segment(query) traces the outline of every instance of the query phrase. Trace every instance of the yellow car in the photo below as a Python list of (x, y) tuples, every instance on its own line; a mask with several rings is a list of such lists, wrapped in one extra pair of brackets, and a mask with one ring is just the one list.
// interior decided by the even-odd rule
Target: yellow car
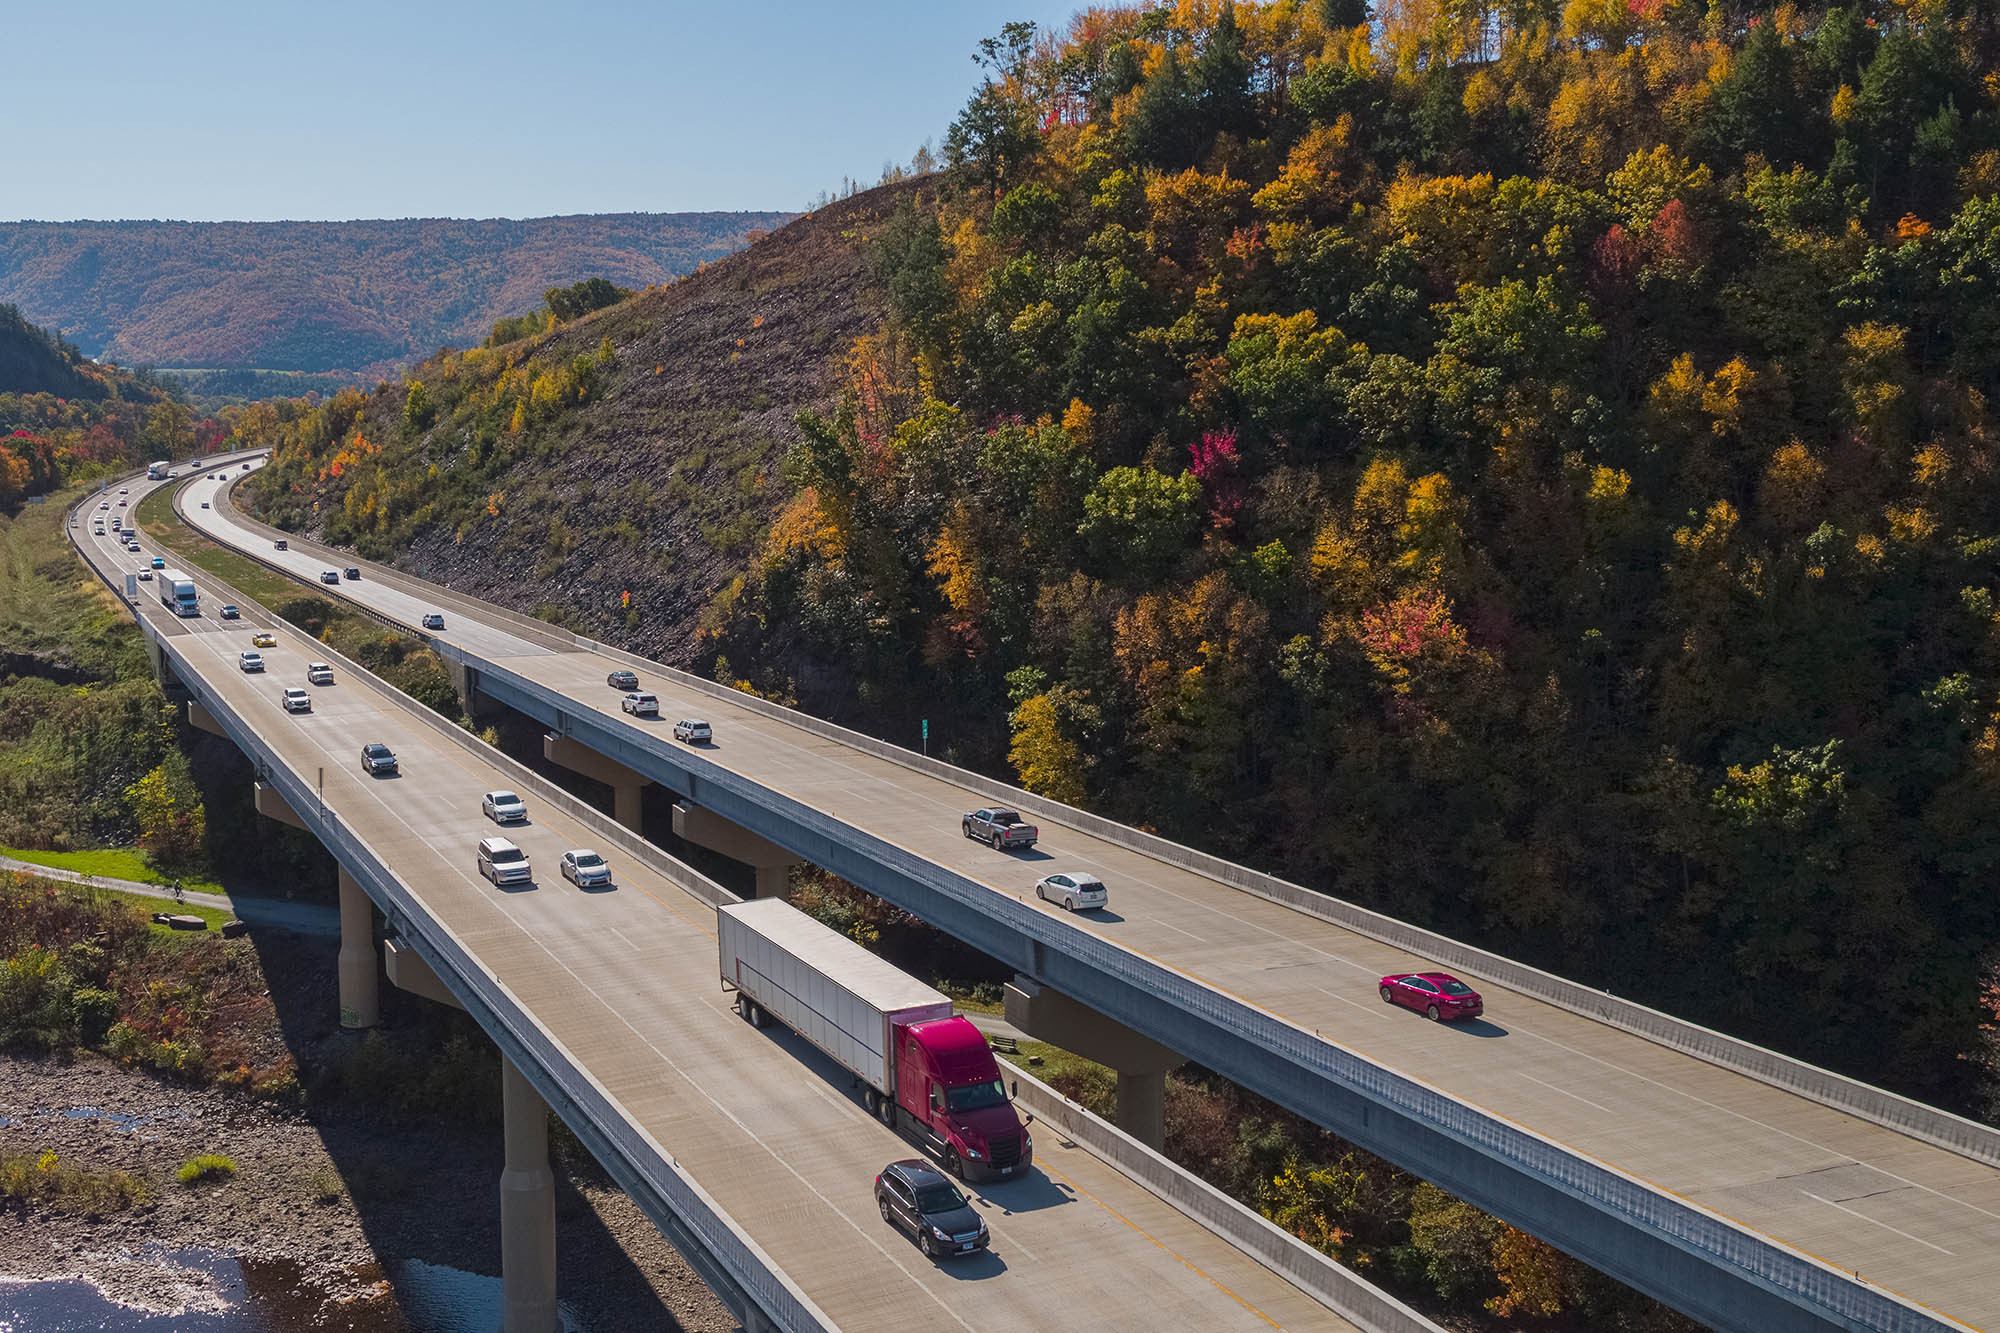
[(261, 632), (253, 636), (253, 645), (260, 648), (276, 647), (276, 640), (273, 635)]

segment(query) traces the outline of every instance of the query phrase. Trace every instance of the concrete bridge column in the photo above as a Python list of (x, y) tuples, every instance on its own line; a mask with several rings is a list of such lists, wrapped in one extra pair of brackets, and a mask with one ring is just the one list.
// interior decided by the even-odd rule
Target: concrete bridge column
[(1121, 1130), (1158, 1151), (1164, 1144), (1164, 1073), (1184, 1063), (1184, 1057), (1073, 999), (1026, 977), (1018, 976), (1006, 987), (1004, 1001), (1006, 1021), (1035, 1037), (1113, 1069), (1116, 1075), (1116, 1123)]
[(338, 960), (338, 983), (340, 1022), (344, 1029), (364, 1029), (376, 1026), (379, 1021), (378, 967), (373, 937), (372, 906), (367, 894), (343, 866), (338, 871), (339, 903), (341, 938)]
[(502, 1070), (505, 1164), (500, 1183), (503, 1317), (502, 1333), (555, 1333), (560, 1324), (556, 1304), (556, 1245), (553, 1177), (547, 1160), (548, 1107), (528, 1079), (503, 1055)]
[(544, 756), (550, 762), (611, 786), (614, 798), (614, 818), (621, 825), (635, 832), (642, 831), (642, 794), (650, 779), (568, 737), (547, 733), (543, 741)]
[(702, 807), (679, 801), (673, 808), (673, 829), (677, 836), (719, 854), (750, 865), (755, 869), (755, 896), (759, 899), (770, 897), (790, 898), (790, 867), (802, 863), (803, 858)]
[(498, 706), (478, 691), (476, 671), (463, 662), (447, 657), (444, 661), (448, 676), (464, 707), (467, 717), (477, 720), (492, 714)]

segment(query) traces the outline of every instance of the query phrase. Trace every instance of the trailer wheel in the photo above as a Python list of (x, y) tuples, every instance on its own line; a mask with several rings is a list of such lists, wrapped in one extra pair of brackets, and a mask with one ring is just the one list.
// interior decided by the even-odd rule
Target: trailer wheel
[(764, 1011), (753, 1001), (745, 998), (740, 1001), (741, 1010), (744, 1018), (752, 1027), (762, 1029), (765, 1025), (765, 1018)]
[(869, 1113), (873, 1116), (879, 1116), (880, 1098), (879, 1094), (873, 1087), (864, 1089), (864, 1103)]

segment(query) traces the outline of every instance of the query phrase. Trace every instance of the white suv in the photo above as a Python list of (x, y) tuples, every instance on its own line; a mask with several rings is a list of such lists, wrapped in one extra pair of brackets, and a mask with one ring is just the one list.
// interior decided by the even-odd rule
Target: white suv
[(653, 694), (641, 692), (631, 692), (624, 695), (621, 700), (621, 708), (625, 713), (637, 716), (658, 716), (659, 710), (658, 700)]
[(676, 740), (689, 744), (702, 744), (712, 741), (712, 731), (709, 723), (701, 720), (681, 719), (674, 724), (673, 733)]
[(282, 704), (288, 713), (307, 712), (312, 710), (311, 697), (301, 688), (286, 688), (281, 695)]
[(492, 837), (481, 840), (478, 846), (477, 860), (479, 873), (496, 885), (532, 881), (532, 870), (528, 856), (520, 847), (505, 838)]

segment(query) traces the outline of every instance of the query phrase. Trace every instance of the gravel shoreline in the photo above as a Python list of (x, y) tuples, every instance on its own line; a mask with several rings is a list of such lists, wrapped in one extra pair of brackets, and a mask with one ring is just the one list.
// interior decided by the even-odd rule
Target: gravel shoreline
[[(410, 1259), (490, 1276), (499, 1272), (498, 1187), (502, 1148), (497, 1130), (456, 1126), (377, 1125), (342, 1111), (316, 1119), (232, 1093), (180, 1085), (91, 1056), (69, 1063), (0, 1056), (0, 1152), (35, 1157), (52, 1150), (65, 1165), (94, 1170), (120, 1169), (150, 1178), (156, 1195), (150, 1203), (122, 1212), (87, 1217), (52, 1207), (0, 1206), (0, 1278), (83, 1277), (121, 1304), (163, 1313), (212, 1309), (219, 1295), (200, 1273), (144, 1259), (148, 1250), (204, 1247), (248, 1260), (295, 1266), (299, 1283), (328, 1308), (379, 1307), (371, 1328), (413, 1327), (394, 1307), (392, 1276)], [(653, 1328), (728, 1333), (737, 1323), (644, 1214), (591, 1164), (555, 1164), (561, 1299), (593, 1330)], [(187, 1157), (210, 1152), (228, 1155), (239, 1167), (232, 1179), (190, 1187), (175, 1182), (174, 1171)], [(337, 1179), (337, 1196), (321, 1198)]]

